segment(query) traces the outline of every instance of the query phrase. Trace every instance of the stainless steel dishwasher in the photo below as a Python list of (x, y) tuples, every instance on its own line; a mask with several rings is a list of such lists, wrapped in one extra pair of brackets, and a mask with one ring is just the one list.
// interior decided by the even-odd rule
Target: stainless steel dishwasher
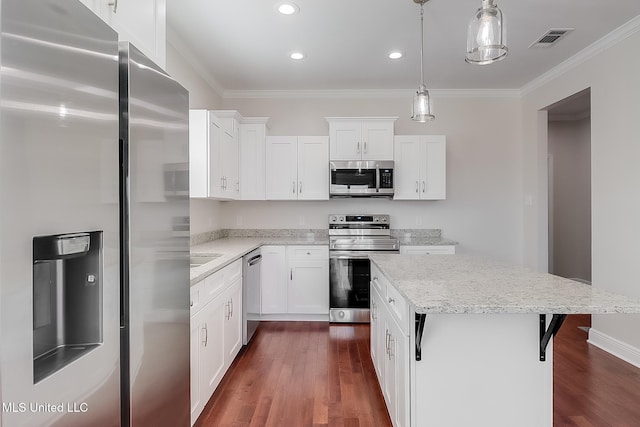
[(261, 279), (260, 271), (262, 258), (260, 248), (258, 248), (243, 257), (243, 344), (246, 345), (251, 339), (259, 325), (261, 312)]

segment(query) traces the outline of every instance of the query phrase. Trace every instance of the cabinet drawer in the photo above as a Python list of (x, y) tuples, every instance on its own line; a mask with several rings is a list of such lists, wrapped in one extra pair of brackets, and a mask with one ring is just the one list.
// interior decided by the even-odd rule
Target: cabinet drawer
[(371, 282), (372, 286), (376, 288), (380, 296), (384, 299), (386, 298), (386, 279), (375, 265), (375, 264), (371, 263)]
[(392, 286), (387, 286), (386, 292), (387, 292), (385, 303), (386, 303), (393, 317), (397, 320), (400, 327), (405, 335), (408, 333), (408, 306), (406, 301), (402, 295)]
[(455, 254), (455, 246), (451, 245), (434, 245), (430, 246), (400, 246), (400, 254), (417, 255), (438, 255)]
[(225, 286), (224, 269), (212, 274), (204, 279), (204, 285), (202, 294), (200, 298), (201, 304), (205, 305), (222, 292)]
[(190, 315), (193, 316), (202, 307), (201, 300), (200, 300), (204, 283), (204, 280), (196, 284), (190, 288)]
[(228, 285), (234, 282), (242, 277), (242, 259), (238, 259), (221, 270), (224, 272), (225, 278), (225, 283)]
[(302, 259), (327, 260), (329, 256), (328, 250), (328, 246), (324, 245), (316, 245), (314, 246), (292, 246), (288, 248), (289, 252), (289, 258)]

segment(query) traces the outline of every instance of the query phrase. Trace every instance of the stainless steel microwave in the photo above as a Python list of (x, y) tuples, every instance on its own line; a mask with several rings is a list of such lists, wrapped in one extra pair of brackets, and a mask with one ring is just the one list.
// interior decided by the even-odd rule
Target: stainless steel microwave
[(332, 161), (330, 164), (330, 197), (392, 197), (394, 193), (394, 161)]

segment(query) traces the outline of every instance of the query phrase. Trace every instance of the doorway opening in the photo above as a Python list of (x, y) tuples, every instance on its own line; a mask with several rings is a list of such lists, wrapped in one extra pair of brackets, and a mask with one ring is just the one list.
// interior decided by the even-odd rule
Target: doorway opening
[(548, 107), (548, 143), (547, 148), (548, 170), (548, 258), (549, 273), (591, 284), (591, 114), (590, 89), (585, 89)]

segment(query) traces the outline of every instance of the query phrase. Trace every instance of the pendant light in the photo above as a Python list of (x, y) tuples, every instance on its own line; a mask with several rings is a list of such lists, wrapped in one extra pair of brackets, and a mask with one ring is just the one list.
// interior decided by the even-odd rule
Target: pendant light
[(506, 46), (506, 37), (502, 11), (497, 6), (493, 0), (482, 0), (482, 4), (469, 23), (467, 39), (467, 51), (465, 61), (472, 64), (484, 65), (493, 63), (506, 57), (508, 50)]
[(413, 99), (412, 120), (419, 122), (426, 122), (435, 119), (435, 117), (432, 113), (431, 99), (424, 83), (424, 15), (423, 6), (428, 0), (414, 0), (415, 3), (420, 4), (421, 36), (421, 49), (420, 53), (421, 57), (420, 67), (421, 73), (421, 83)]

